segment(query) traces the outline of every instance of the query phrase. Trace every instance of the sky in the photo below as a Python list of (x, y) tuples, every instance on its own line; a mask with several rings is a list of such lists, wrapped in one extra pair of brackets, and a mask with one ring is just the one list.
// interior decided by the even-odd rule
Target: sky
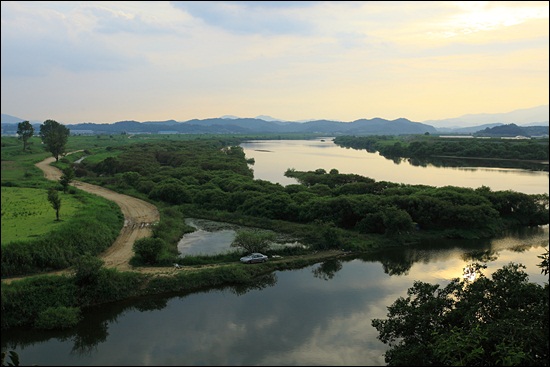
[(1, 113), (33, 121), (55, 120), (67, 124), (86, 122), (109, 123), (125, 120), (150, 121), (205, 119), (224, 116), (253, 117), (264, 115), (287, 121), (322, 119), (349, 121), (379, 117), (390, 120), (404, 118), (419, 122), (480, 113), (502, 113), (549, 104), (549, 1), (426, 1), (304, 1), (214, 1), (210, 2), (118, 1), (1, 1)]

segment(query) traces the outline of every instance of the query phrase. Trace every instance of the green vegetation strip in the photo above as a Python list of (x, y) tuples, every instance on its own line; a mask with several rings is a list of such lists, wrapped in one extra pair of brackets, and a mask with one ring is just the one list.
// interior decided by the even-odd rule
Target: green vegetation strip
[(6, 244), (15, 241), (26, 241), (46, 234), (62, 226), (71, 219), (78, 210), (83, 209), (83, 202), (73, 195), (61, 193), (60, 191), (59, 196), (62, 202), (61, 213), (62, 222), (55, 222), (56, 217), (55, 212), (47, 198), (47, 190), (41, 189), (6, 187), (1, 187), (1, 238), (2, 248)]

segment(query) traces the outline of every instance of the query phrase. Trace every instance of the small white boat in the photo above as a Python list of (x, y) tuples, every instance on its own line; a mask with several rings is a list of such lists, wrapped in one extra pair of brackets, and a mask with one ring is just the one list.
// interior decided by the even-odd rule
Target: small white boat
[(464, 280), (469, 281), (474, 281), (476, 277), (476, 273), (474, 267), (470, 265), (463, 268), (463, 276)]

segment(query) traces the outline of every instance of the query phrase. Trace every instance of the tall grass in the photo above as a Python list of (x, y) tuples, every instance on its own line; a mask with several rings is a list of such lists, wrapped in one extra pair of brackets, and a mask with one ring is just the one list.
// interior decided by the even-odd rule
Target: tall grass
[[(14, 137), (1, 137), (2, 178), (2, 205), (1, 240), (2, 246), (1, 273), (3, 277), (31, 274), (70, 267), (78, 257), (86, 253), (97, 255), (113, 244), (119, 233), (124, 221), (121, 210), (116, 204), (101, 197), (71, 187), (67, 194), (59, 192), (62, 200), (60, 222), (56, 221), (55, 212), (47, 199), (46, 189), (60, 184), (45, 179), (43, 173), (35, 164), (51, 156), (44, 148), (39, 137), (30, 138), (28, 150), (23, 151), (21, 141)], [(67, 151), (83, 149), (97, 145), (96, 140), (101, 140), (103, 149), (108, 146), (107, 139), (79, 139), (71, 137), (69, 141), (76, 146), (80, 140), (84, 144), (79, 148), (67, 146)]]
[(84, 203), (76, 195), (67, 194), (60, 192), (61, 205), (60, 216), (61, 222), (55, 222), (56, 218), (56, 214), (47, 198), (47, 190), (30, 188), (1, 187), (1, 239), (2, 247), (6, 244), (15, 241), (27, 241), (46, 234), (63, 226), (64, 221), (69, 219), (79, 210), (83, 209)]
[(123, 215), (119, 207), (114, 203), (100, 197), (77, 190), (77, 194), (72, 199), (80, 204), (70, 217), (65, 218), (61, 223), (52, 221), (47, 235), (34, 237), (24, 241), (20, 240), (6, 243), (2, 242), (1, 273), (3, 277), (29, 274), (52, 270), (63, 269), (71, 266), (78, 257), (86, 253), (97, 255), (112, 245), (119, 233), (124, 221)]
[(29, 140), (30, 144), (26, 151), (22, 152), (22, 143), (14, 137), (1, 137), (1, 178), (2, 186), (26, 187), (45, 188), (52, 184), (44, 179), (43, 172), (34, 165), (36, 163), (50, 157), (51, 153), (46, 152), (42, 145), (39, 138), (34, 137)]

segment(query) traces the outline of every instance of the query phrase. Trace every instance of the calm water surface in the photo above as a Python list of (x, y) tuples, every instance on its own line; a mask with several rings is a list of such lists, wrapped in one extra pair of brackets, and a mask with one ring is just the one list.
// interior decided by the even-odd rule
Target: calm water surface
[[(273, 272), (250, 288), (227, 287), (189, 294), (177, 294), (116, 303), (88, 310), (77, 330), (48, 332), (21, 330), (2, 331), (2, 348), (11, 348), (19, 352), (23, 365), (323, 365), (385, 365), (383, 354), (387, 347), (377, 340), (377, 332), (371, 325), (372, 318), (385, 318), (389, 306), (418, 280), (445, 286), (453, 278), (461, 276), (463, 265), (476, 261), (487, 264), (486, 276), (510, 262), (525, 264), (530, 280), (542, 284), (546, 281), (536, 264), (548, 245), (549, 234), (547, 226), (504, 234), (499, 238), (481, 241), (440, 241), (341, 260), (333, 260), (296, 270)], [(252, 142), (243, 144), (247, 158), (255, 157), (255, 178), (287, 184), (296, 182), (283, 176), (285, 169), (309, 170), (337, 168), (341, 173), (355, 173), (381, 180), (438, 186), (452, 185), (471, 187), (487, 186), (494, 190), (510, 189), (528, 193), (548, 193), (548, 173), (493, 169), (454, 169), (430, 167), (416, 167), (402, 163), (398, 165), (376, 154), (335, 147), (330, 141), (286, 141)], [(221, 234), (209, 231), (186, 242), (182, 248), (187, 251), (198, 251), (214, 244), (217, 251), (228, 245), (232, 238), (231, 229), (223, 229)]]
[(549, 193), (549, 175), (547, 171), (531, 171), (510, 168), (468, 167), (453, 168), (449, 167), (444, 168), (431, 165), (423, 166), (415, 166), (405, 161), (397, 163), (376, 153), (370, 153), (365, 150), (357, 150), (339, 147), (332, 142), (332, 138), (328, 137), (312, 140), (282, 140), (252, 141), (241, 144), (243, 148), (247, 158), (254, 158), (255, 162), (251, 167), (254, 171), (254, 179), (261, 179), (286, 185), (298, 183), (295, 179), (284, 176), (284, 172), (290, 168), (300, 171), (311, 171), (321, 168), (328, 172), (335, 167), (340, 173), (352, 173), (372, 178), (378, 181), (386, 181), (409, 184), (421, 184), (439, 187), (450, 185), (455, 186), (477, 188), (484, 185), (490, 187), (493, 191), (504, 190), (512, 190), (530, 194)]

